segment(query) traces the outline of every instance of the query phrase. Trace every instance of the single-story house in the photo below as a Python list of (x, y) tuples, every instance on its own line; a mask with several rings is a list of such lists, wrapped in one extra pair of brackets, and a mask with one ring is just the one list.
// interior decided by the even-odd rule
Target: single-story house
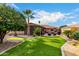
[(29, 23), (30, 27), (30, 35), (33, 35), (33, 32), (36, 27), (40, 27), (41, 29), (41, 34), (44, 35), (45, 33), (52, 34), (57, 35), (55, 34), (60, 34), (61, 32), (62, 31), (58, 28), (53, 26), (45, 25), (41, 25), (33, 23)]

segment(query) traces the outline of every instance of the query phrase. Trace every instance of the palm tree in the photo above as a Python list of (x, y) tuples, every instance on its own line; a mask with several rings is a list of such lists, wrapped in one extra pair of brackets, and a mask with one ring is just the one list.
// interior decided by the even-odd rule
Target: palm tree
[(32, 10), (25, 10), (24, 13), (26, 15), (27, 21), (27, 34), (29, 37), (30, 33), (30, 25), (29, 24), (30, 18), (34, 18), (33, 15)]
[[(40, 29), (40, 37), (41, 35), (41, 27)], [(38, 21), (39, 25), (40, 25), (40, 23), (42, 22)]]
[(40, 21), (38, 21), (38, 22), (40, 26)]

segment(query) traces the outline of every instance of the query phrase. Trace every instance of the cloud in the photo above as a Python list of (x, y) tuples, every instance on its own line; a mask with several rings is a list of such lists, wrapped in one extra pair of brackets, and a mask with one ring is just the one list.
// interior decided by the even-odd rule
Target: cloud
[(62, 13), (60, 12), (56, 12), (51, 14), (51, 18), (50, 21), (57, 21), (65, 18), (65, 15)]
[(77, 22), (72, 22), (72, 24), (77, 24)]
[(30, 22), (34, 21), (33, 22), (35, 21), (37, 23), (40, 19), (41, 23), (42, 24), (48, 24), (50, 22), (55, 22), (64, 18), (65, 18), (65, 15), (63, 13), (59, 12), (50, 12), (52, 13), (42, 10), (35, 10), (34, 13), (35, 11), (35, 15), (33, 15), (37, 18), (35, 19), (34, 19)]
[(71, 19), (71, 20), (77, 18), (77, 15), (74, 15), (70, 14), (72, 15), (65, 15), (65, 19), (68, 19), (66, 20)]
[(65, 13), (66, 19), (71, 19), (71, 20), (79, 17), (78, 14), (79, 16), (79, 8), (76, 8), (71, 11), (72, 12)]
[[(70, 20), (77, 19), (79, 14), (78, 11), (79, 13), (79, 8), (77, 8), (73, 10), (72, 11), (67, 13), (55, 12), (50, 12), (43, 10), (34, 10), (33, 12), (35, 13), (34, 17), (36, 17), (34, 19), (30, 20), (30, 22), (37, 23), (37, 25), (39, 20), (41, 22), (41, 24), (45, 24), (46, 25), (51, 22), (54, 23), (52, 22), (56, 22), (60, 20), (68, 20), (66, 21)], [(8, 4), (11, 6), (19, 10), (20, 12), (20, 8), (13, 3), (12, 4)], [(75, 24), (77, 22), (73, 22), (70, 24)], [(22, 11), (21, 13), (24, 15), (25, 15)], [(69, 23), (68, 25), (70, 25)]]
[(73, 25), (75, 25), (79, 23), (74, 21), (69, 24), (67, 24), (68, 26)]
[[(51, 13), (44, 10), (34, 10), (35, 14), (34, 17), (35, 15), (35, 19), (31, 20), (31, 22), (38, 23), (38, 21), (41, 21), (41, 24), (47, 24), (51, 22), (54, 23), (54, 22), (58, 22), (60, 19), (61, 23), (63, 21), (67, 21), (72, 20), (72, 23), (70, 24), (76, 24), (78, 22), (74, 22), (74, 19), (77, 19), (79, 14), (77, 14), (79, 10), (79, 8), (74, 9), (72, 12), (67, 13), (55, 12), (51, 12)], [(69, 23), (68, 25), (70, 25)]]
[(72, 12), (67, 13), (55, 12), (50, 12), (52, 13), (42, 10), (34, 10), (35, 16), (34, 14), (35, 18), (36, 19), (31, 20), (31, 22), (38, 23), (38, 21), (41, 21), (41, 24), (47, 24), (51, 22), (54, 23), (52, 22), (56, 22), (60, 20), (63, 21), (67, 20), (66, 21), (75, 19), (76, 17), (77, 19), (77, 16), (74, 12), (79, 9), (74, 9), (74, 11)]
[(79, 8), (76, 8), (71, 11), (71, 12), (65, 14), (67, 15), (71, 15), (75, 14), (79, 12)]

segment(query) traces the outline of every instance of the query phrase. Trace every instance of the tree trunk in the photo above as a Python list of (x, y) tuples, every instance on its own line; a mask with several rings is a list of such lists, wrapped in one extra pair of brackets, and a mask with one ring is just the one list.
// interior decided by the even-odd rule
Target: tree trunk
[(27, 34), (29, 37), (30, 33), (30, 28), (28, 24), (27, 30)]
[(15, 30), (14, 32), (14, 36), (17, 36), (17, 34)]
[[(27, 26), (25, 26), (24, 33), (26, 36), (27, 32)], [(26, 25), (27, 25), (27, 24), (26, 23)]]
[(6, 31), (1, 31), (0, 34), (0, 43), (3, 43), (3, 40), (6, 34)]
[(29, 18), (28, 16), (28, 20), (27, 29), (27, 34), (29, 37), (30, 33), (30, 27), (29, 22)]

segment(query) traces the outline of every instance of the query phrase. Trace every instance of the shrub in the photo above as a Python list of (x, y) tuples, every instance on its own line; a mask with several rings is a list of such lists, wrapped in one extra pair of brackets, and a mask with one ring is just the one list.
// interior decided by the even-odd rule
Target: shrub
[(37, 34), (37, 36), (41, 35), (41, 28), (37, 27), (38, 28), (35, 28), (33, 32), (33, 36), (36, 36)]
[(71, 34), (72, 36), (72, 32), (69, 30), (67, 30), (63, 32), (68, 38)]
[(75, 40), (79, 40), (79, 31), (73, 33), (73, 37)]

